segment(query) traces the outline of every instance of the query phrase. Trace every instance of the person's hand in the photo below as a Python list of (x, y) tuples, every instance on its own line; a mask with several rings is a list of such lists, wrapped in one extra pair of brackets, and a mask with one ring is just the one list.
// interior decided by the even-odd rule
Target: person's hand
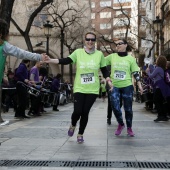
[(32, 80), (28, 81), (28, 83), (29, 85), (34, 86), (36, 84), (35, 81), (30, 81)]
[(150, 71), (149, 67), (144, 71), (147, 73)]
[(41, 55), (42, 61), (46, 61), (45, 62), (49, 60), (50, 60), (50, 58), (46, 53), (42, 53)]
[(110, 88), (109, 91), (112, 91), (114, 87), (111, 80), (110, 80), (107, 82)]
[(138, 86), (141, 96), (143, 94), (143, 90), (144, 91), (140, 81), (138, 81)]

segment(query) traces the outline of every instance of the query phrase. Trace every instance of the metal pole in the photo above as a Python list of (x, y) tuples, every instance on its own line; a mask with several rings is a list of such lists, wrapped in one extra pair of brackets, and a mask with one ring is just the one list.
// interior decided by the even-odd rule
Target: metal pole
[[(46, 54), (49, 55), (49, 36), (45, 36), (47, 37), (46, 46)], [(50, 64), (46, 63), (47, 75), (48, 77), (49, 71), (49, 65)]]

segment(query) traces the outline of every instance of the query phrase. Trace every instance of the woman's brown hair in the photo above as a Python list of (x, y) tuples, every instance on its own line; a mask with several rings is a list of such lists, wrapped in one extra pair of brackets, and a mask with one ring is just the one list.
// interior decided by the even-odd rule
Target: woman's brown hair
[(85, 35), (85, 39), (87, 35), (90, 34), (94, 35), (96, 40), (96, 34), (93, 32), (87, 32)]
[(165, 56), (161, 55), (157, 58), (156, 63), (156, 65), (160, 67), (165, 70), (166, 68), (167, 60)]
[(128, 44), (127, 45), (126, 51), (128, 52), (132, 51), (132, 49), (128, 43), (126, 39), (122, 39), (120, 38), (115, 41), (121, 40), (119, 41), (123, 41), (124, 44)]

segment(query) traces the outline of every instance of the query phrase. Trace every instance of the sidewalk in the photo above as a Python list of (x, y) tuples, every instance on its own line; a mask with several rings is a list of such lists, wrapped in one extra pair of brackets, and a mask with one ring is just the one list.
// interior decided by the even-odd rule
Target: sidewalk
[[(133, 129), (135, 133), (135, 137), (128, 137), (125, 128), (122, 134), (118, 137), (113, 134), (117, 127), (118, 126), (113, 115), (111, 126), (107, 125), (106, 121), (107, 101), (103, 103), (101, 99), (97, 99), (91, 110), (87, 127), (84, 136), (85, 143), (81, 144), (76, 143), (77, 128), (73, 137), (68, 137), (67, 132), (70, 125), (70, 119), (73, 108), (73, 104), (71, 103), (63, 106), (59, 106), (59, 112), (53, 112), (51, 108), (45, 108), (48, 112), (39, 117), (35, 117), (30, 119), (18, 120), (14, 119), (14, 114), (11, 109), (8, 113), (2, 113), (3, 120), (9, 120), (9, 125), (0, 126), (0, 164), (2, 160), (30, 160), (73, 161), (132, 161), (161, 162), (170, 162), (170, 122), (155, 123), (153, 120), (156, 118), (156, 114), (152, 114), (144, 109), (144, 104), (134, 102), (133, 108), (134, 112)], [(84, 168), (74, 167), (70, 168), (54, 167), (0, 167), (1, 170), (11, 169), (38, 170), (66, 170), (91, 169), (89, 168)], [(94, 170), (99, 169), (108, 170), (116, 168), (90, 168)]]

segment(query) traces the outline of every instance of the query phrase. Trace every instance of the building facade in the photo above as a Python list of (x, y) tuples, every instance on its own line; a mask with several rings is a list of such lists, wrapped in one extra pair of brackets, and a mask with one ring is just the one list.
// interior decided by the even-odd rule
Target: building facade
[[(104, 52), (105, 55), (109, 55), (107, 54), (114, 52), (115, 48), (113, 41), (118, 38), (124, 38), (128, 40), (134, 48), (134, 49), (137, 48), (138, 41), (137, 34), (137, 16), (135, 20), (135, 17), (134, 19), (135, 13), (132, 14), (132, 10), (134, 12), (132, 9), (132, 6), (135, 6), (135, 2), (130, 0), (91, 0), (91, 9), (92, 13), (91, 14), (92, 26), (94, 30), (98, 35), (99, 39), (97, 43), (97, 47)], [(135, 7), (135, 9), (137, 13), (137, 8), (136, 9)], [(133, 34), (130, 33), (132, 32)]]
[[(61, 16), (64, 11), (69, 11), (68, 8), (75, 9), (75, 14), (73, 9), (71, 13), (64, 12), (66, 13), (62, 20), (66, 23), (73, 15), (77, 16), (76, 21), (77, 23), (72, 24), (72, 27), (68, 26), (64, 31), (65, 36), (63, 37), (66, 38), (67, 36), (67, 40), (71, 41), (71, 33), (78, 37), (81, 36), (81, 41), (79, 42), (83, 45), (83, 33), (87, 30), (84, 28), (88, 27), (90, 19), (91, 14), (89, 6), (91, 1), (87, 0), (79, 0), (75, 1), (71, 0), (67, 4), (67, 0), (54, 0), (53, 5), (55, 11), (51, 9), (51, 4), (43, 8), (43, 10), (35, 17), (30, 30), (29, 35), (32, 46), (34, 52), (42, 53), (47, 51), (47, 39), (45, 35), (44, 36), (43, 25), (48, 19), (53, 26), (52, 33), (49, 39), (49, 56), (52, 58), (61, 58), (61, 30), (57, 27), (57, 23), (52, 16), (52, 12), (57, 13)], [(12, 17), (21, 30), (25, 31), (26, 27), (28, 23), (28, 20), (31, 15), (40, 4), (42, 0), (15, 0), (13, 10)], [(23, 49), (28, 50), (27, 45), (24, 39), (11, 21), (10, 28), (10, 37), (9, 41), (10, 43), (19, 47)], [(21, 61), (13, 57), (8, 56), (7, 59), (6, 67), (13, 70), (18, 67), (18, 66)], [(51, 64), (49, 66), (49, 73), (55, 75), (58, 73), (61, 73), (61, 65)], [(63, 75), (64, 79), (69, 79), (70, 73), (69, 66), (64, 66), (64, 70)], [(69, 49), (63, 44), (63, 58), (67, 57), (70, 53)], [(78, 45), (73, 43), (72, 50), (74, 50)], [(75, 73), (75, 67), (72, 67), (73, 77)], [(79, 32), (75, 32), (78, 30), (82, 30), (82, 36)], [(78, 25), (85, 25), (84, 27), (78, 28)], [(41, 46), (37, 46), (37, 44), (41, 44)], [(67, 25), (62, 26), (65, 28)], [(82, 20), (78, 20), (79, 17)]]

